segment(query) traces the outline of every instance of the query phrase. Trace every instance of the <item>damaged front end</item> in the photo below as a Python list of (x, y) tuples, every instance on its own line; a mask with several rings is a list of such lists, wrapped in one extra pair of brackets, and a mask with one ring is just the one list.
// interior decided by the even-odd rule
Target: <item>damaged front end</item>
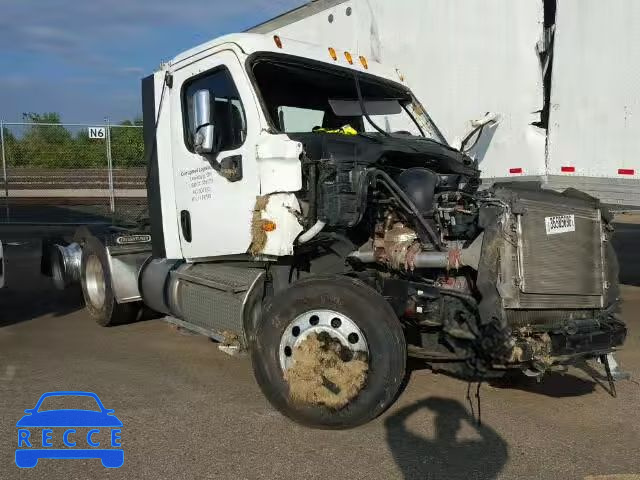
[[(443, 252), (428, 251), (416, 253), (406, 246), (406, 236), (388, 251), (386, 259), (379, 253), (377, 259), (402, 272), (406, 284), (407, 306), (400, 300), (397, 310), (405, 321), (415, 355), (426, 359), (437, 368), (470, 377), (479, 378), (499, 375), (509, 369), (520, 369), (530, 375), (539, 375), (549, 369), (606, 354), (624, 343), (627, 328), (617, 315), (619, 308), (617, 261), (610, 241), (612, 233), (609, 216), (599, 206), (598, 201), (579, 192), (570, 190), (561, 194), (540, 189), (539, 185), (515, 184), (476, 194), (478, 236), (461, 248), (453, 246)], [(408, 259), (438, 256), (447, 258), (438, 266), (432, 263), (430, 273), (410, 259), (403, 265), (393, 258), (399, 248)], [(387, 294), (397, 290), (404, 282), (398, 278), (382, 281)], [(393, 236), (397, 226), (388, 230)], [(402, 294), (395, 293), (399, 301)]]
[[(463, 161), (449, 162), (455, 154), (439, 155), (434, 146), (424, 147), (424, 156), (403, 153), (393, 139), (346, 149), (346, 139), (324, 139), (319, 160), (312, 160), (318, 190), (317, 219), (328, 225), (316, 243), (330, 242), (342, 233), (358, 246), (345, 257), (353, 273), (376, 289), (391, 303), (404, 326), (411, 354), (440, 369), (467, 377), (483, 378), (500, 375), (509, 369), (519, 369), (535, 376), (552, 368), (609, 353), (624, 343), (627, 328), (617, 315), (619, 308), (617, 277), (618, 267), (611, 241), (611, 219), (595, 198), (571, 189), (561, 193), (541, 189), (540, 184), (499, 184), (486, 191), (477, 191), (477, 170)], [(360, 140), (349, 140), (350, 146)]]
[(540, 373), (557, 364), (572, 363), (583, 357), (594, 357), (610, 352), (624, 342), (627, 328), (619, 318), (618, 265), (611, 241), (612, 229), (608, 213), (601, 208), (597, 200), (573, 189), (561, 193), (541, 190), (537, 184), (513, 184), (496, 188), (490, 194), (502, 204), (480, 210), (480, 224), (484, 231), (484, 239), (476, 286), (481, 297), (478, 307), (480, 323), (505, 332), (504, 355), (489, 355), (497, 368), (519, 366)]
[[(618, 317), (617, 265), (611, 242), (611, 219), (596, 199), (571, 189), (561, 193), (541, 189), (540, 184), (502, 184), (481, 192), (478, 162), (466, 154), (465, 141), (479, 137), (482, 127), (498, 120), (494, 114), (476, 122), (476, 133), (466, 137), (456, 148), (449, 146), (413, 95), (403, 84), (298, 59), (271, 55), (259, 55), (249, 62), (276, 135), (264, 134), (257, 151), (261, 187), (252, 222), (253, 243), (249, 251), (255, 257), (276, 256), (286, 279), (273, 274), (274, 291), (303, 276), (325, 273), (355, 276), (376, 290), (390, 303), (403, 327), (410, 354), (444, 370), (465, 376), (488, 377), (513, 368), (536, 374), (553, 367), (612, 352), (625, 341), (626, 328)], [(287, 83), (274, 82), (273, 78), (287, 78)]]

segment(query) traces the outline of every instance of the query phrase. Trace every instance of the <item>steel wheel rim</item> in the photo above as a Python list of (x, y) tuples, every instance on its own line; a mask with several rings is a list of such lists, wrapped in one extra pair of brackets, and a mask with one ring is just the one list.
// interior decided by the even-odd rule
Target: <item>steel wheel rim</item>
[(365, 358), (369, 358), (369, 348), (364, 334), (354, 321), (344, 314), (326, 309), (314, 309), (297, 316), (286, 328), (281, 338), (278, 355), (281, 368), (284, 373), (293, 363), (293, 353), (298, 345), (313, 333), (318, 334), (325, 332), (329, 334), (333, 339), (338, 340), (343, 347), (349, 349), (353, 355), (357, 354), (364, 354)]
[(106, 288), (104, 276), (104, 271), (101, 263), (99, 259), (96, 255), (92, 255), (87, 259), (86, 276), (86, 288), (89, 300), (94, 307), (100, 308), (104, 305), (106, 296)]

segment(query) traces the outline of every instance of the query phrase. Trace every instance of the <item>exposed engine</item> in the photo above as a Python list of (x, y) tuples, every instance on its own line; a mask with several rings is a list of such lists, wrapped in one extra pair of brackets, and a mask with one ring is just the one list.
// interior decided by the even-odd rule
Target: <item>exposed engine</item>
[(479, 170), (466, 155), (437, 143), (393, 137), (383, 138), (299, 135), (307, 156), (305, 164), (307, 187), (302, 200), (308, 207), (308, 223), (320, 220), (326, 224), (324, 241), (342, 233), (356, 245), (346, 258), (354, 274), (374, 286), (389, 300), (404, 324), (411, 353), (445, 369), (468, 376), (489, 376), (514, 367), (535, 375), (556, 366), (609, 352), (624, 341), (627, 329), (618, 317), (617, 264), (610, 242), (610, 219), (597, 200), (573, 189), (560, 193), (540, 189), (540, 184), (518, 183), (500, 185), (479, 192)]

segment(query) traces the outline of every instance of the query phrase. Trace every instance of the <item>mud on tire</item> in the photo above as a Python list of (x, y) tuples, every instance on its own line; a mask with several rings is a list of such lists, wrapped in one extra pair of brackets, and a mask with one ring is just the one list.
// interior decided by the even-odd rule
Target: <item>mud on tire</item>
[[(256, 330), (251, 350), (254, 374), (262, 391), (272, 405), (282, 413), (296, 422), (313, 427), (331, 429), (345, 429), (363, 424), (375, 418), (393, 403), (404, 379), (406, 360), (406, 342), (399, 320), (387, 302), (374, 290), (358, 280), (342, 276), (316, 276), (296, 282), (291, 287), (266, 301), (261, 320)], [(323, 405), (303, 404), (292, 399), (280, 361), (279, 352), (282, 336), (293, 320), (306, 312), (316, 309), (330, 310), (344, 315), (351, 319), (365, 336), (369, 351), (367, 379), (361, 390), (347, 405), (339, 409), (333, 409)]]

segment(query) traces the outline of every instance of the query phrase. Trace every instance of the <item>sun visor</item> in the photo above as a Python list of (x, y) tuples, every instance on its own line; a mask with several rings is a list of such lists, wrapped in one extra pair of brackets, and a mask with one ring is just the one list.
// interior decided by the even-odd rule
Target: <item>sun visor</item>
[[(402, 107), (397, 99), (391, 99), (387, 100), (364, 100), (365, 110), (368, 115), (389, 115), (400, 114), (402, 111)], [(359, 100), (328, 99), (328, 101), (335, 115), (339, 117), (349, 117), (362, 116), (363, 114)]]

